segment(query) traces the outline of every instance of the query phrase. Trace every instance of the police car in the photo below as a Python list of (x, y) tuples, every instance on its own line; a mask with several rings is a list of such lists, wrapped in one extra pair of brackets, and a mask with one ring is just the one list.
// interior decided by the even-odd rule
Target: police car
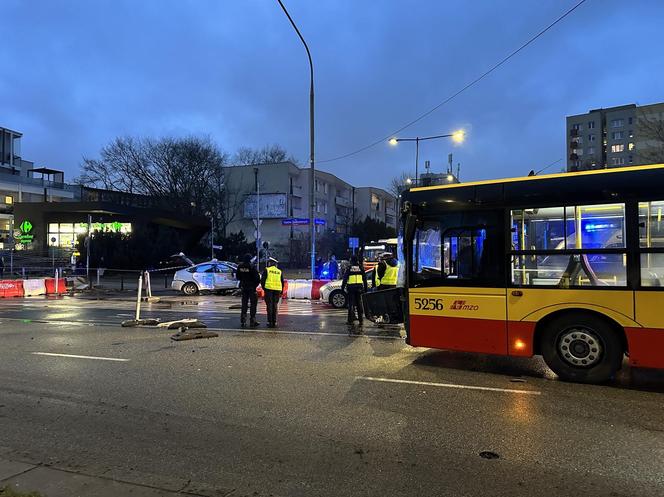
[(202, 291), (218, 291), (229, 290), (237, 288), (239, 284), (235, 273), (238, 266), (232, 262), (220, 261), (214, 259), (209, 261), (194, 265), (190, 267), (178, 270), (174, 276), (171, 288), (178, 291), (187, 296), (192, 296), (197, 294)]
[[(320, 300), (327, 303), (336, 308), (340, 309), (347, 306), (347, 293), (341, 289), (342, 285), (342, 279), (331, 281), (320, 288)], [(373, 269), (365, 272), (367, 279), (368, 289), (373, 286), (374, 273)]]

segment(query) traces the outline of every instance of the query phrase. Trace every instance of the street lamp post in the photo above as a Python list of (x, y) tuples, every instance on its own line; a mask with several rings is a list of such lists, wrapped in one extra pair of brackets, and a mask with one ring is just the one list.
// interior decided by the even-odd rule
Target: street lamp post
[(452, 138), (457, 143), (463, 142), (465, 138), (465, 132), (462, 130), (458, 130), (449, 134), (438, 135), (425, 137), (405, 138), (400, 138), (394, 137), (389, 140), (390, 145), (396, 146), (400, 142), (415, 142), (416, 146), (415, 169), (415, 178), (414, 182), (417, 187), (419, 175), (419, 142), (421, 141), (445, 138)]
[(311, 278), (315, 279), (315, 262), (316, 258), (315, 237), (315, 193), (314, 189), (315, 183), (314, 125), (314, 72), (311, 54), (307, 44), (293, 20), (281, 0), (277, 0), (303, 44), (306, 51), (310, 68), (310, 93), (309, 97), (310, 123), (310, 180), (309, 184), (310, 192), (309, 218), (311, 243)]

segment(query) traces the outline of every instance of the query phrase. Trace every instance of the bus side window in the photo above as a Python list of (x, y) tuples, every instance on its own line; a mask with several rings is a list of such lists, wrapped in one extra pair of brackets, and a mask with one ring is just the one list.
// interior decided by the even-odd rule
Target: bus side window
[(468, 279), (477, 278), (482, 272), (482, 268), (486, 261), (484, 246), (486, 239), (486, 229), (461, 229), (448, 231), (443, 243), (445, 254), (444, 274), (447, 278), (464, 279)]

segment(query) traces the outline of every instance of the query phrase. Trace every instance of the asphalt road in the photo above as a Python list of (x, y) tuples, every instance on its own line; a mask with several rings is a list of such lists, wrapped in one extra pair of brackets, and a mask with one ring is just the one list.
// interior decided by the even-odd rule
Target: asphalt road
[(279, 331), (233, 331), (239, 317), (232, 298), (199, 297), (196, 304), (182, 305), (178, 299), (152, 306), (149, 314), (187, 318), (197, 314), (220, 332), (219, 338), (173, 343), (167, 330), (120, 328), (117, 323), (131, 314), (132, 302), (113, 300), (36, 299), (0, 302), (0, 456), (197, 495), (352, 496), (440, 495), (525, 496), (541, 495), (664, 496), (664, 374), (626, 369), (615, 382), (600, 387), (559, 383), (538, 359), (510, 359), (409, 348), (394, 329), (366, 328), (362, 335), (348, 334), (343, 313), (317, 304), (289, 303)]

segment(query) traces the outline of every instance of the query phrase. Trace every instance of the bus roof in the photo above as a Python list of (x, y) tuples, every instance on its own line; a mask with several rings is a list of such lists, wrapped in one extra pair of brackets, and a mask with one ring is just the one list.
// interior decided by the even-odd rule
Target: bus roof
[(558, 178), (568, 178), (581, 176), (631, 172), (658, 169), (664, 169), (664, 164), (620, 167), (605, 169), (570, 172), (541, 175), (485, 180), (463, 183), (457, 183), (424, 187), (415, 187), (410, 189), (411, 192), (425, 191), (466, 187), (482, 185), (499, 184), (511, 182), (530, 181), (542, 180)]
[(571, 205), (579, 205), (626, 202), (632, 200), (645, 201), (664, 200), (664, 164), (656, 164), (577, 172), (502, 179), (426, 187), (414, 188), (403, 193), (402, 199), (422, 206), (429, 210), (460, 211), (479, 208), (520, 208)]

